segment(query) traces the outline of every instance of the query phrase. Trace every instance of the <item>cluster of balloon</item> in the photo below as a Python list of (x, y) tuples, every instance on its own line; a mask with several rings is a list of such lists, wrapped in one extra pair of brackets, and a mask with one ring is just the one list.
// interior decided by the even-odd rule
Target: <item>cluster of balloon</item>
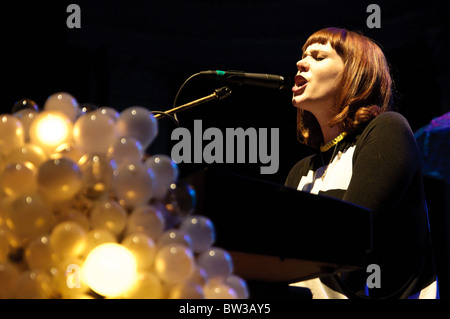
[(32, 100), (26, 99), (16, 102), (11, 113), (0, 115), (0, 298), (248, 298), (248, 291), (245, 281), (233, 273), (233, 263), (228, 252), (214, 245), (216, 236), (213, 222), (205, 216), (195, 214), (195, 190), (188, 184), (178, 181), (178, 166), (166, 155), (148, 155), (145, 151), (158, 133), (157, 123), (151, 112), (142, 107), (129, 107), (120, 112), (110, 107), (95, 108), (81, 105), (69, 93), (57, 93), (49, 96), (41, 110)]

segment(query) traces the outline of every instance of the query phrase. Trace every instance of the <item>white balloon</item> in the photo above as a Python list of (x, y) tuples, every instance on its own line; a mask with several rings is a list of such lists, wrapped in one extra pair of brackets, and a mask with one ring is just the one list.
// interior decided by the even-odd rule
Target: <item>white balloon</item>
[(158, 132), (158, 127), (157, 122), (153, 115), (150, 111), (143, 107), (134, 106), (125, 109), (121, 112), (119, 117), (117, 121), (117, 127), (119, 136), (128, 137), (132, 137), (138, 140), (142, 145), (145, 150), (149, 146), (156, 136)]
[(101, 107), (94, 111), (94, 112), (99, 113), (110, 116), (114, 121), (115, 123), (119, 117), (119, 112), (113, 108), (111, 107), (103, 106), (105, 107)]
[(157, 243), (156, 243), (158, 248), (161, 248), (166, 245), (173, 244), (177, 244), (186, 246), (188, 248), (192, 249), (192, 241), (189, 235), (187, 235), (184, 231), (177, 229), (169, 229), (159, 236)]
[(13, 150), (22, 146), (25, 142), (25, 136), (23, 128), (22, 123), (19, 119), (9, 114), (5, 114), (0, 117), (0, 157), (6, 155)]
[(73, 129), (73, 138), (76, 145), (88, 153), (99, 153), (106, 154), (110, 146), (116, 138), (116, 133), (115, 124), (112, 118), (106, 114), (96, 113), (86, 113), (78, 118), (75, 123)]
[(124, 229), (126, 225), (127, 219), (127, 215), (126, 211), (120, 204), (113, 200), (109, 199), (97, 200), (90, 214), (90, 219), (91, 227), (95, 228), (104, 229), (109, 231), (117, 236), (121, 234)]
[(226, 278), (224, 282), (236, 292), (236, 295), (238, 299), (248, 299), (249, 297), (249, 292), (248, 287), (244, 279), (236, 275), (231, 275)]
[(212, 279), (214, 280), (209, 280), (203, 287), (204, 294), (206, 299), (236, 299), (237, 295), (233, 288), (227, 285), (221, 280)]
[(45, 197), (53, 202), (58, 202), (70, 199), (76, 195), (83, 185), (83, 176), (78, 165), (71, 160), (65, 157), (58, 159), (50, 159), (41, 164), (38, 169), (37, 178), (38, 189), (45, 194)]
[(195, 268), (195, 263), (192, 251), (183, 245), (172, 244), (165, 246), (158, 251), (155, 258), (154, 267), (156, 275), (162, 280), (169, 284), (176, 284), (181, 283), (189, 278), (192, 274)]
[(146, 159), (145, 163), (148, 168), (152, 169), (155, 176), (153, 187), (153, 197), (157, 199), (163, 199), (166, 195), (168, 191), (171, 184), (176, 182), (178, 177), (178, 169), (177, 165), (169, 156), (163, 155), (155, 155)]
[(208, 249), (215, 241), (215, 228), (211, 220), (205, 216), (197, 215), (191, 215), (183, 220), (180, 226), (180, 229), (185, 232), (189, 235), (192, 241), (192, 247), (195, 252), (202, 252)]
[(203, 268), (206, 272), (208, 278), (220, 277), (225, 278), (231, 275), (233, 271), (233, 263), (230, 254), (222, 248), (214, 247), (203, 252), (198, 256), (197, 261), (198, 266)]
[(81, 170), (83, 174), (84, 179), (83, 183), (84, 193), (87, 197), (93, 199), (101, 197), (103, 195), (108, 194), (112, 184), (114, 166), (107, 159), (105, 155), (101, 154), (96, 154), (93, 153), (89, 154), (85, 154), (79, 161), (79, 165)]
[(150, 269), (153, 263), (155, 257), (156, 251), (156, 247), (153, 239), (147, 235), (142, 233), (135, 233), (127, 236), (123, 239), (122, 244), (124, 246), (130, 251), (132, 252), (136, 259), (137, 265), (138, 270), (143, 270)]
[(109, 159), (114, 160), (118, 164), (129, 162), (138, 162), (142, 160), (144, 153), (141, 143), (133, 137), (121, 137), (117, 138), (113, 141), (108, 149), (107, 155)]
[(152, 196), (153, 172), (140, 162), (136, 162), (132, 163), (123, 163), (117, 167), (113, 174), (113, 189), (118, 198), (120, 203), (130, 208), (136, 207), (140, 205), (148, 203)]
[(169, 299), (204, 299), (204, 295), (202, 286), (192, 281), (188, 280), (174, 286), (170, 291), (169, 295)]
[(29, 129), (33, 120), (37, 116), (38, 112), (33, 109), (24, 109), (14, 113), (14, 116), (18, 118), (21, 122), (23, 127), (24, 133), (25, 142), (29, 142), (30, 139), (29, 134)]
[(61, 92), (50, 95), (47, 99), (44, 105), (43, 109), (47, 111), (58, 111), (64, 113), (73, 123), (80, 111), (79, 109), (79, 105), (77, 101), (71, 94), (64, 92)]
[(160, 211), (155, 207), (151, 205), (139, 205), (133, 209), (127, 220), (127, 227), (126, 234), (143, 233), (149, 236), (155, 241), (158, 239), (163, 232), (165, 227), (165, 221), (164, 217)]

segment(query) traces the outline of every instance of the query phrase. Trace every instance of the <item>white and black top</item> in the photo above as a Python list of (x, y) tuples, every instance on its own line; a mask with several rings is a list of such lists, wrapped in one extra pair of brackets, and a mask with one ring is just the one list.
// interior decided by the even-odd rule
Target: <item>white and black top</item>
[(369, 274), (364, 270), (302, 282), (298, 285), (309, 287), (316, 298), (345, 298), (357, 297), (369, 294), (371, 298), (406, 297), (419, 294), (422, 289), (433, 284), (435, 280), (432, 262), (430, 239), (428, 228), (426, 205), (422, 179), (420, 154), (412, 131), (406, 119), (397, 112), (385, 112), (372, 120), (360, 131), (347, 136), (334, 147), (323, 153), (319, 152), (300, 161), (291, 169), (285, 184), (302, 191), (329, 196), (350, 202), (371, 209), (374, 214), (374, 249), (368, 260), (368, 264), (378, 264), (381, 272), (381, 288), (366, 289), (366, 281)]

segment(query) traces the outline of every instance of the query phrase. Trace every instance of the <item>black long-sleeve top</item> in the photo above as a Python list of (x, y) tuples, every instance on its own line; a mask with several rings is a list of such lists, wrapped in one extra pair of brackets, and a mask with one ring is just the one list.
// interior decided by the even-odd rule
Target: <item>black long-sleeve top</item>
[[(381, 288), (368, 289), (370, 297), (406, 297), (416, 293), (434, 281), (430, 240), (427, 217), (426, 203), (423, 186), (420, 155), (413, 133), (406, 119), (397, 112), (385, 112), (372, 120), (360, 131), (347, 136), (334, 147), (323, 153), (319, 152), (300, 161), (291, 170), (284, 184), (302, 191), (329, 196), (360, 205), (374, 211), (374, 249), (368, 260), (368, 264), (378, 264), (381, 272)], [(321, 284), (327, 286), (326, 290), (336, 291), (350, 298), (361, 295), (369, 273), (363, 270), (352, 273), (320, 278)]]

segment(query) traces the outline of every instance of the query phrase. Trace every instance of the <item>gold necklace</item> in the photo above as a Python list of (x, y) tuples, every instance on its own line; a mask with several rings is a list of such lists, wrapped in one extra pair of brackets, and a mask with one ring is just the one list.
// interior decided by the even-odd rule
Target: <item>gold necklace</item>
[[(338, 142), (337, 144), (336, 142), (334, 150), (329, 162), (322, 175), (321, 178), (322, 182), (324, 180), (327, 173), (328, 169), (332, 162), (337, 150), (337, 146)], [(323, 156), (321, 151), (320, 155), (323, 167), (325, 165), (324, 161)]]
[(327, 166), (324, 171), (324, 172), (321, 177), (322, 181), (323, 181), (327, 173), (328, 169), (331, 164), (336, 153), (338, 144), (347, 134), (347, 132), (342, 132), (342, 133), (326, 144), (321, 146), (320, 149), (321, 153), (320, 154), (322, 165), (325, 165), (322, 153), (328, 151), (331, 147), (335, 146), (334, 149), (333, 153)]
[(322, 145), (320, 146), (320, 150), (321, 152), (325, 152), (335, 145), (337, 145), (347, 134), (347, 132), (342, 132), (341, 134), (336, 137), (332, 140), (327, 143), (328, 144)]

